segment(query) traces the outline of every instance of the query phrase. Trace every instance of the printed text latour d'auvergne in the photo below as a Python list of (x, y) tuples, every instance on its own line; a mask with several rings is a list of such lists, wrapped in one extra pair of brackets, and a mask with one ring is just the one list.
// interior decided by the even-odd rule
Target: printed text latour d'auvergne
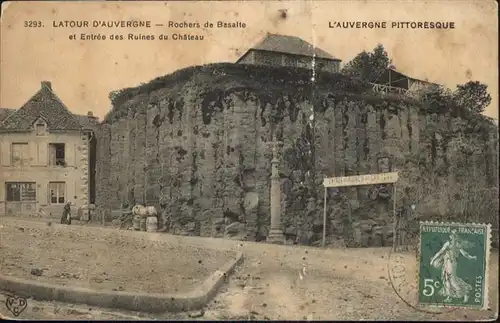
[(329, 28), (344, 29), (385, 29), (389, 28), (398, 29), (455, 29), (455, 22), (451, 21), (329, 21), (328, 26)]
[(148, 28), (157, 27), (180, 28), (187, 28), (191, 29), (202, 28), (246, 28), (246, 23), (239, 21), (221, 21), (223, 20), (201, 22), (193, 21), (175, 21), (171, 20), (167, 21), (160, 21), (153, 23), (148, 20), (69, 20), (54, 20), (52, 24), (54, 28), (126, 28)]

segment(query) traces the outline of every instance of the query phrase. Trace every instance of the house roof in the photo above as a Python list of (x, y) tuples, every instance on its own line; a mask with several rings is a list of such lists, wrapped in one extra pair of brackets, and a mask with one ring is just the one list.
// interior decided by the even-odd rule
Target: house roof
[(0, 122), (0, 130), (5, 131), (29, 131), (33, 128), (33, 123), (41, 117), (47, 122), (48, 129), (54, 131), (72, 131), (81, 130), (82, 128), (74, 114), (70, 112), (68, 108), (63, 103), (52, 90), (49, 82), (42, 82), (40, 90), (34, 95), (21, 107)]
[[(82, 115), (74, 114), (75, 118), (77, 119), (80, 126), (84, 129), (93, 129), (93, 127), (99, 124), (99, 122), (97, 118), (91, 118), (90, 119), (88, 115)], [(0, 123), (11, 114), (15, 112), (17, 110), (15, 109), (10, 109), (0, 108)]]
[(81, 127), (85, 129), (91, 129), (99, 123), (98, 119), (96, 118), (89, 117), (88, 115), (78, 115), (74, 114), (77, 119)]
[(8, 116), (16, 111), (15, 109), (0, 108), (0, 123), (8, 117)]
[[(269, 33), (262, 41), (253, 47), (248, 50), (259, 50), (286, 53), (297, 55), (322, 58), (333, 60), (339, 60), (334, 57), (330, 54), (320, 48), (316, 47), (300, 38), (295, 36), (282, 35)], [(246, 55), (245, 53), (242, 57)]]

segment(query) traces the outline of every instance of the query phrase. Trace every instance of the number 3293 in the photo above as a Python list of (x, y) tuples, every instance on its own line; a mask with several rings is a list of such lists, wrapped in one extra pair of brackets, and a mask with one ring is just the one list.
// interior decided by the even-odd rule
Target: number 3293
[(41, 21), (24, 21), (24, 27), (33, 28), (38, 28), (43, 27), (43, 25)]

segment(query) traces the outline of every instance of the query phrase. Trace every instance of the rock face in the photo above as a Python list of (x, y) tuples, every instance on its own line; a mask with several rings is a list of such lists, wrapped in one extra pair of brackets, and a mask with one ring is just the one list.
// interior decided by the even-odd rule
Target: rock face
[[(428, 107), (406, 98), (382, 98), (370, 92), (364, 84), (333, 74), (318, 74), (312, 87), (308, 70), (225, 64), (217, 64), (185, 69), (137, 88), (123, 90), (114, 100), (114, 108), (97, 131), (96, 195), (98, 207), (112, 209), (124, 203), (154, 205), (162, 214), (157, 225), (172, 233), (220, 237), (231, 235), (239, 239), (260, 240), (267, 235), (270, 223), (270, 191), (271, 149), (265, 144), (274, 137), (284, 142), (280, 165), (282, 222), (286, 231), (294, 234), (298, 243), (310, 245), (321, 238), (323, 222), (323, 177), (400, 171), (396, 197), (397, 213), (405, 212), (410, 204), (416, 205), (411, 218), (492, 222), (498, 213), (498, 159), (497, 127), (483, 120), (475, 121), (453, 110), (431, 114)], [(393, 212), (393, 189), (391, 185), (329, 189), (327, 207), (327, 231), (329, 242), (343, 238), (351, 246), (378, 246), (392, 244)], [(314, 120), (309, 119), (314, 108)]]

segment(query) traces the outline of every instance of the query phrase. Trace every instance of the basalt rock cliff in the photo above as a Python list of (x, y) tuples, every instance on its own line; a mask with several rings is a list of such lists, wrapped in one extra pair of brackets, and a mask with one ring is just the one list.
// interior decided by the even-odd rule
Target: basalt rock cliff
[[(400, 174), (396, 194), (396, 213), (409, 215), (410, 222), (425, 219), (440, 221), (445, 220), (498, 222), (498, 128), (481, 116), (460, 109), (400, 96), (382, 96), (373, 92), (368, 84), (337, 74), (322, 73), (312, 76), (309, 70), (228, 64), (215, 64), (187, 68), (135, 88), (124, 89), (113, 97), (113, 108), (97, 131), (96, 205), (105, 209), (118, 209), (122, 204), (144, 203), (157, 206), (169, 220), (169, 231), (175, 234), (218, 236), (230, 233), (227, 227), (236, 228), (238, 239), (260, 240), (266, 236), (270, 221), (270, 176), (272, 152), (269, 142), (275, 138), (282, 141), (280, 164), (282, 220), (286, 234), (304, 244), (312, 244), (321, 239), (323, 210), (323, 178), (394, 171)], [(327, 234), (329, 243), (339, 242), (352, 246), (378, 246), (392, 244), (393, 212), (393, 189), (390, 184), (327, 190)], [(411, 203), (417, 207), (409, 212)]]

